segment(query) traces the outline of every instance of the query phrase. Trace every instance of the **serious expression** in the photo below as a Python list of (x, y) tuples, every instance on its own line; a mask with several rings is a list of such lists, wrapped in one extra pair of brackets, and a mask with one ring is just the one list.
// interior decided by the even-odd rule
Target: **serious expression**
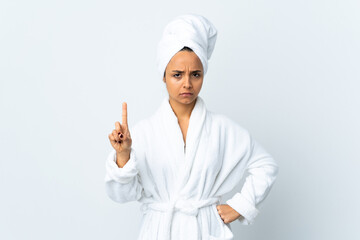
[(166, 68), (165, 73), (163, 80), (166, 84), (167, 89), (169, 96), (172, 100), (182, 104), (189, 104), (193, 102), (197, 97), (201, 89), (203, 81), (203, 67), (201, 62), (197, 55), (193, 52), (184, 50), (176, 53), (169, 62)]

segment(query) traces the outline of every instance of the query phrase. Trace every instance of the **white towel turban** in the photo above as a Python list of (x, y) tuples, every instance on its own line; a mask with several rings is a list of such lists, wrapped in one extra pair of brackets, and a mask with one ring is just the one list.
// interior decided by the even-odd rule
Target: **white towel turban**
[(202, 16), (197, 14), (185, 14), (187, 15), (182, 15), (175, 18), (169, 23), (165, 27), (161, 40), (158, 44), (157, 53), (157, 62), (158, 70), (162, 77), (169, 62), (174, 55), (185, 46), (191, 48), (199, 58), (203, 64), (204, 76), (207, 71), (208, 65), (208, 61), (210, 58), (214, 48), (217, 36), (217, 31), (213, 24), (209, 20)]

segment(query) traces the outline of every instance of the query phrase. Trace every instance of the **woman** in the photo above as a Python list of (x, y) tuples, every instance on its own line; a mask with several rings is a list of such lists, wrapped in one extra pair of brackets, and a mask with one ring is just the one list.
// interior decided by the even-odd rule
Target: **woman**
[[(114, 149), (110, 154), (106, 163), (106, 190), (109, 197), (116, 202), (123, 203), (136, 200), (142, 203), (141, 209), (144, 213), (141, 229), (138, 239), (157, 239), (161, 240), (178, 239), (184, 240), (199, 239), (234, 239), (229, 222), (237, 220), (244, 224), (251, 224), (258, 213), (257, 205), (266, 197), (278, 174), (278, 166), (271, 156), (253, 139), (247, 130), (225, 116), (208, 111), (202, 98), (198, 95), (201, 89), (209, 60), (215, 44), (217, 32), (214, 26), (205, 17), (195, 14), (188, 14), (177, 17), (166, 26), (161, 40), (158, 46), (158, 67), (168, 92), (159, 109), (150, 117), (139, 122), (130, 130), (127, 123), (127, 105), (123, 102), (122, 123), (116, 122), (115, 128), (108, 137)], [(224, 204), (220, 204), (221, 196), (231, 191), (239, 182), (246, 170), (249, 174), (243, 186), (241, 192), (237, 193)]]

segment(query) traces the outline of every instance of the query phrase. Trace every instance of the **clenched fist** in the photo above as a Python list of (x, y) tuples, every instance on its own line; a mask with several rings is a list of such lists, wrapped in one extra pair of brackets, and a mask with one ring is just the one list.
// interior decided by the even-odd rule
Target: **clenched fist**
[(235, 210), (227, 204), (219, 204), (221, 205), (217, 205), (216, 207), (220, 216), (224, 223), (229, 223), (239, 218), (241, 215)]
[(127, 104), (125, 101), (122, 105), (122, 124), (119, 123), (121, 122), (116, 121), (115, 124), (115, 129), (108, 136), (111, 144), (114, 149), (116, 150), (117, 154), (117, 163), (121, 165), (125, 164), (129, 158), (130, 153), (131, 149), (132, 141), (127, 122)]

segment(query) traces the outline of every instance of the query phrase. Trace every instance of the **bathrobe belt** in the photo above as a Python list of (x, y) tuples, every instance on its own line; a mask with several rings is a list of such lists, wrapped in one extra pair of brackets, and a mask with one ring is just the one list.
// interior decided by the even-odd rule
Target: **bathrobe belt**
[[(214, 204), (220, 204), (220, 197), (213, 197), (208, 199), (200, 200), (178, 200), (174, 202), (162, 202), (142, 203), (141, 209), (144, 214), (150, 210), (164, 212), (166, 217), (165, 222), (164, 231), (161, 239), (166, 240), (171, 240), (171, 228), (174, 212), (178, 211), (191, 216), (197, 217), (200, 208), (213, 205)], [(196, 225), (194, 230), (199, 231), (199, 227), (200, 226)], [(195, 219), (197, 224), (199, 222)]]

